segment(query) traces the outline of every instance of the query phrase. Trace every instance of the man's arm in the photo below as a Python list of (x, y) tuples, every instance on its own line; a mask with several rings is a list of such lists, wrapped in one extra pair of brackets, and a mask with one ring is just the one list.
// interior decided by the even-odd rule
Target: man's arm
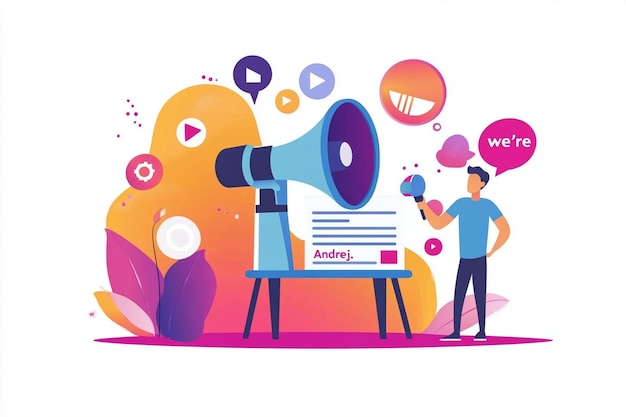
[(489, 257), (505, 243), (508, 239), (510, 235), (510, 227), (504, 215), (503, 215), (494, 221), (494, 223), (498, 230), (498, 235), (490, 252), (487, 253), (487, 257)]
[(421, 200), (423, 201), (417, 203), (418, 208), (424, 212), (426, 219), (429, 223), (434, 229), (441, 229), (451, 223), (453, 219), (451, 215), (444, 211), (441, 215), (438, 215), (432, 211), (432, 210), (428, 205), (425, 200)]

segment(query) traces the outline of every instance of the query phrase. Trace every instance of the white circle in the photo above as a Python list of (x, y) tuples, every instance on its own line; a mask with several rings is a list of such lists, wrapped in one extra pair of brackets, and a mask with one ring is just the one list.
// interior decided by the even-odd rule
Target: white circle
[(186, 118), (179, 123), (176, 130), (176, 135), (178, 140), (183, 146), (191, 148), (197, 147), (203, 143), (206, 137), (206, 129), (203, 123), (199, 119), (193, 118)]
[(193, 221), (183, 216), (175, 216), (169, 218), (162, 222), (157, 232), (157, 243), (160, 250), (168, 257), (174, 259), (184, 259), (194, 254), (198, 249), (200, 245), (201, 239), (200, 231)]
[(341, 162), (345, 167), (349, 167), (351, 165), (353, 158), (353, 154), (351, 146), (346, 142), (342, 142), (340, 146), (339, 153)]

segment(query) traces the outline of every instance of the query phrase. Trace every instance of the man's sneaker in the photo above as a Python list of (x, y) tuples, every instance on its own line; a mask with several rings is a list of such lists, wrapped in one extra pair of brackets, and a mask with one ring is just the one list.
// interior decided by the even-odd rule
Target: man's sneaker
[(487, 340), (485, 332), (480, 332), (476, 334), (474, 338), (474, 341), (485, 341)]
[(460, 334), (456, 333), (453, 333), (449, 335), (441, 338), (440, 341), (447, 341), (445, 342), (452, 341), (461, 341), (461, 339)]

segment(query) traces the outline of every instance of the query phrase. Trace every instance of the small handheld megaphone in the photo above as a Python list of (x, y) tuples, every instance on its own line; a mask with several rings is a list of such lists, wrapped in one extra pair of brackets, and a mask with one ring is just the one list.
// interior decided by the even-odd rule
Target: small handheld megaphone
[[(215, 162), (215, 172), (220, 183), (226, 187), (250, 186), (260, 190), (259, 201), (255, 211), (259, 214), (259, 269), (293, 269), (287, 214), (287, 203), (286, 186), (289, 179), (314, 186), (327, 194), (343, 208), (359, 209), (370, 200), (377, 182), (379, 169), (379, 148), (377, 134), (373, 123), (366, 109), (356, 100), (346, 99), (334, 103), (319, 122), (303, 136), (284, 145), (255, 147), (246, 145), (223, 149), (218, 155)], [(279, 255), (280, 247), (284, 247), (284, 259)], [(280, 219), (274, 219), (272, 215), (278, 215)]]
[[(400, 186), (400, 191), (403, 195), (408, 196), (413, 196), (416, 202), (420, 202), (423, 201), (423, 196), (425, 189), (425, 181), (421, 175), (411, 175), (404, 179)], [(423, 211), (424, 210), (420, 210), (421, 215), (424, 220), (427, 220)]]

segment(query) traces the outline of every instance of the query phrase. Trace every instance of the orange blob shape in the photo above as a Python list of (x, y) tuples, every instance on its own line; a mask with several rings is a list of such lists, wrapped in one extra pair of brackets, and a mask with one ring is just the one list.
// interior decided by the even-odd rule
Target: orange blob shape
[[(165, 274), (174, 261), (161, 253), (152, 243), (160, 223), (172, 216), (183, 216), (193, 221), (201, 232), (200, 250), (205, 250), (205, 257), (216, 275), (217, 287), (213, 304), (204, 325), (204, 332), (243, 332), (254, 280), (245, 277), (246, 270), (253, 269), (254, 247), (255, 189), (251, 187), (226, 188), (218, 182), (215, 172), (215, 161), (218, 153), (225, 148), (244, 145), (261, 146), (261, 140), (252, 110), (243, 98), (230, 89), (216, 85), (198, 85), (182, 90), (166, 102), (156, 119), (150, 152), (163, 164), (163, 177), (158, 185), (148, 190), (126, 189), (112, 204), (108, 213), (106, 227), (121, 235), (150, 256), (156, 255), (157, 266)], [(372, 280), (365, 279), (285, 279), (281, 285), (281, 331), (337, 331), (378, 332)], [(434, 317), (436, 306), (435, 286), (430, 270), (424, 261), (410, 250), (405, 253), (407, 268), (413, 270), (413, 278), (400, 280), (407, 312), (414, 334), (426, 327)], [(190, 118), (197, 119), (206, 130), (206, 137), (198, 146), (188, 147), (177, 138), (177, 129), (181, 122)], [(270, 331), (267, 285), (261, 285), (252, 332)], [(403, 332), (402, 326), (392, 289), (389, 289), (388, 332)], [(292, 236), (295, 268), (303, 268), (304, 247), (302, 241)], [(132, 199), (127, 198), (132, 191)]]

